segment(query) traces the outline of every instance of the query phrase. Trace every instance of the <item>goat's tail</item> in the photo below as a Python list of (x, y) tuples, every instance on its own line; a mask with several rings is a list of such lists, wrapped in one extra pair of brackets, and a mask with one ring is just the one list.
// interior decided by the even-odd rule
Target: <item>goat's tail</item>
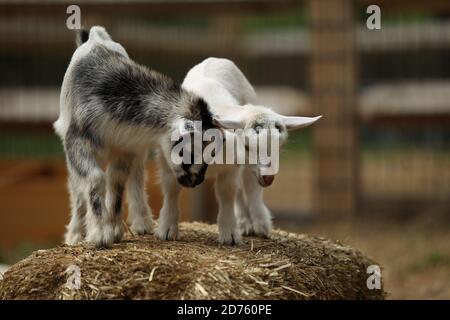
[(94, 39), (98, 40), (103, 41), (111, 40), (111, 38), (107, 32), (104, 27), (98, 26), (92, 26), (88, 32), (86, 29), (81, 29), (77, 31), (76, 37), (76, 41), (77, 47), (81, 46), (82, 44), (86, 42), (90, 39)]
[(77, 47), (81, 46), (81, 45), (87, 41), (88, 41), (89, 37), (89, 33), (88, 31), (84, 29), (79, 29), (81, 30), (77, 30), (76, 35), (76, 43)]

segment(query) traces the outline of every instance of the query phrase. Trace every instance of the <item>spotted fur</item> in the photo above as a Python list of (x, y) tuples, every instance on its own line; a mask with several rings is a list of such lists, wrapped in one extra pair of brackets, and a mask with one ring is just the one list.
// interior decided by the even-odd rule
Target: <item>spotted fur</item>
[[(202, 121), (203, 131), (213, 127), (213, 120), (207, 103), (195, 95), (183, 89), (169, 77), (132, 61), (122, 46), (112, 40), (103, 27), (92, 27), (89, 32), (82, 32), (78, 38), (79, 46), (73, 55), (62, 84), (60, 103), (60, 115), (54, 126), (57, 133), (62, 139), (66, 155), (69, 175), (69, 188), (72, 206), (72, 214), (65, 240), (66, 244), (74, 244), (84, 239), (97, 246), (108, 246), (122, 238), (122, 198), (125, 189), (128, 193), (129, 205), (129, 221), (132, 230), (139, 234), (151, 232), (153, 222), (151, 212), (146, 200), (145, 190), (145, 161), (150, 150), (160, 149), (164, 158), (169, 159), (172, 144), (170, 138), (173, 133), (193, 121)], [(170, 173), (185, 186), (192, 187), (202, 182), (206, 171), (206, 164), (188, 166), (176, 165), (170, 162)]]

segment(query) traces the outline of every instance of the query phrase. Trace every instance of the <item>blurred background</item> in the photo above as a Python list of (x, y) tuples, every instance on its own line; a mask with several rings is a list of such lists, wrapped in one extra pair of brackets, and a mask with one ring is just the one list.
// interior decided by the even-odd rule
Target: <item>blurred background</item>
[[(391, 298), (450, 298), (450, 0), (375, 1), (357, 0), (241, 0), (232, 1), (214, 0), (133, 0), (78, 0), (83, 26), (104, 25), (115, 40), (124, 46), (133, 60), (167, 74), (181, 82), (189, 69), (209, 56), (225, 57), (234, 61), (254, 86), (262, 103), (285, 115), (325, 115), (318, 124), (309, 129), (293, 133), (282, 154), (280, 171), (273, 185), (265, 191), (266, 203), (273, 212), (275, 226), (293, 231), (334, 238), (358, 248), (382, 264), (385, 287)], [(36, 249), (50, 247), (60, 243), (69, 217), (65, 162), (61, 144), (50, 125), (58, 116), (60, 84), (74, 48), (74, 32), (66, 28), (66, 9), (72, 2), (64, 0), (0, 0), (0, 264), (12, 264)], [(186, 191), (182, 195), (183, 220), (215, 221), (216, 210), (210, 181), (192, 191)], [(149, 200), (155, 216), (160, 211), (161, 196), (155, 175), (155, 164), (149, 160)], [(377, 4), (381, 9), (381, 30), (369, 30), (366, 25), (368, 5)]]

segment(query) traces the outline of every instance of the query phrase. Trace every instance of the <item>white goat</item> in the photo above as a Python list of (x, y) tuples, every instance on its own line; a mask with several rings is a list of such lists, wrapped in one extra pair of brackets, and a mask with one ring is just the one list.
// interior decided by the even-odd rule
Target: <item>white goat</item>
[[(209, 58), (190, 69), (182, 84), (183, 88), (196, 94), (204, 99), (209, 105), (214, 116), (223, 128), (243, 128), (253, 130), (257, 133), (262, 129), (278, 130), (280, 138), (280, 147), (287, 141), (287, 131), (302, 128), (316, 122), (319, 118), (283, 116), (266, 107), (258, 106), (258, 99), (252, 86), (235, 64), (228, 59)], [(242, 243), (241, 234), (268, 237), (272, 228), (271, 215), (269, 210), (263, 202), (262, 187), (268, 187), (273, 181), (274, 175), (263, 175), (261, 165), (223, 165), (213, 164), (208, 171), (207, 177), (215, 176), (216, 180), (215, 187), (219, 205), (218, 221), (219, 233), (219, 243), (224, 244), (238, 244)], [(181, 188), (170, 174), (168, 162), (162, 157), (161, 162), (161, 180), (164, 197), (163, 205), (160, 214), (157, 236), (162, 239), (176, 239), (178, 235), (178, 219), (179, 211), (177, 202)], [(234, 139), (234, 134), (227, 132), (226, 139)], [(235, 212), (238, 218), (236, 222)]]
[[(122, 238), (122, 198), (126, 183), (129, 203), (129, 222), (133, 231), (139, 234), (152, 232), (152, 215), (145, 196), (145, 161), (150, 148), (160, 146), (171, 180), (191, 188), (203, 181), (207, 165), (203, 163), (186, 166), (182, 164), (177, 165), (170, 161), (171, 152), (174, 146), (171, 138), (174, 133), (183, 138), (195, 132), (194, 121), (202, 121), (204, 131), (215, 126), (206, 103), (195, 95), (183, 89), (168, 77), (139, 65), (130, 60), (124, 48), (112, 40), (103, 27), (92, 27), (89, 33), (82, 33), (80, 45), (74, 53), (63, 80), (60, 101), (60, 115), (54, 126), (64, 145), (69, 175), (69, 189), (71, 201), (71, 218), (65, 238), (66, 244), (74, 244), (84, 239), (97, 246), (109, 246)], [(107, 166), (106, 172), (102, 169)]]

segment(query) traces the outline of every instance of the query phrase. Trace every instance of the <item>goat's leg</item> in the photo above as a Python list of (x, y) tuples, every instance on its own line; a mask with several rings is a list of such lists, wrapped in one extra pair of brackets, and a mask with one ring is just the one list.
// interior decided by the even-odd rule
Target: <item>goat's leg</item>
[(263, 189), (259, 184), (251, 168), (244, 168), (242, 175), (242, 182), (248, 210), (250, 221), (244, 219), (241, 222), (241, 228), (245, 234), (263, 237), (268, 237), (272, 229), (272, 220), (270, 211), (263, 202)]
[(127, 194), (129, 209), (127, 221), (130, 225), (131, 230), (135, 233), (140, 235), (143, 234), (149, 234), (153, 232), (153, 221), (151, 208), (149, 206), (147, 200), (147, 195), (145, 191), (146, 173), (145, 163), (147, 158), (147, 154), (141, 155), (133, 159), (130, 169), (127, 185)]
[(237, 225), (236, 218), (234, 210), (239, 179), (240, 168), (236, 167), (235, 169), (226, 171), (218, 175), (216, 181), (215, 188), (219, 206), (218, 220), (219, 236), (219, 243), (229, 245), (238, 245), (242, 243), (241, 233)]
[(253, 228), (249, 211), (243, 188), (243, 183), (241, 178), (239, 181), (239, 188), (236, 196), (236, 200), (235, 209), (237, 221), (242, 234), (245, 235), (251, 235), (253, 232)]
[(87, 210), (85, 198), (82, 190), (80, 190), (76, 175), (69, 166), (68, 188), (70, 197), (71, 213), (71, 219), (69, 223), (66, 228), (67, 230), (65, 237), (64, 243), (70, 245), (74, 245), (82, 241), (84, 237), (84, 229), (86, 210)]
[(79, 189), (83, 194), (87, 208), (85, 221), (87, 229), (86, 236), (86, 241), (93, 244), (97, 247), (108, 247), (112, 245), (114, 241), (114, 222), (113, 215), (107, 209), (105, 204), (106, 186), (106, 179), (105, 174), (97, 163), (95, 157), (95, 151), (89, 141), (73, 132), (65, 141), (68, 163), (74, 173), (73, 178)]
[(164, 198), (162, 208), (160, 212), (157, 231), (156, 233), (158, 238), (162, 240), (174, 240), (178, 239), (178, 222), (179, 212), (178, 203), (179, 195), (181, 191), (181, 187), (171, 171), (164, 157), (160, 155), (160, 174), (161, 186)]
[(123, 226), (122, 222), (123, 210), (123, 195), (130, 168), (131, 160), (128, 158), (119, 158), (114, 160), (109, 164), (106, 175), (107, 181), (107, 187), (106, 206), (107, 210), (113, 214), (114, 222), (114, 238), (115, 242), (119, 242), (123, 236)]

